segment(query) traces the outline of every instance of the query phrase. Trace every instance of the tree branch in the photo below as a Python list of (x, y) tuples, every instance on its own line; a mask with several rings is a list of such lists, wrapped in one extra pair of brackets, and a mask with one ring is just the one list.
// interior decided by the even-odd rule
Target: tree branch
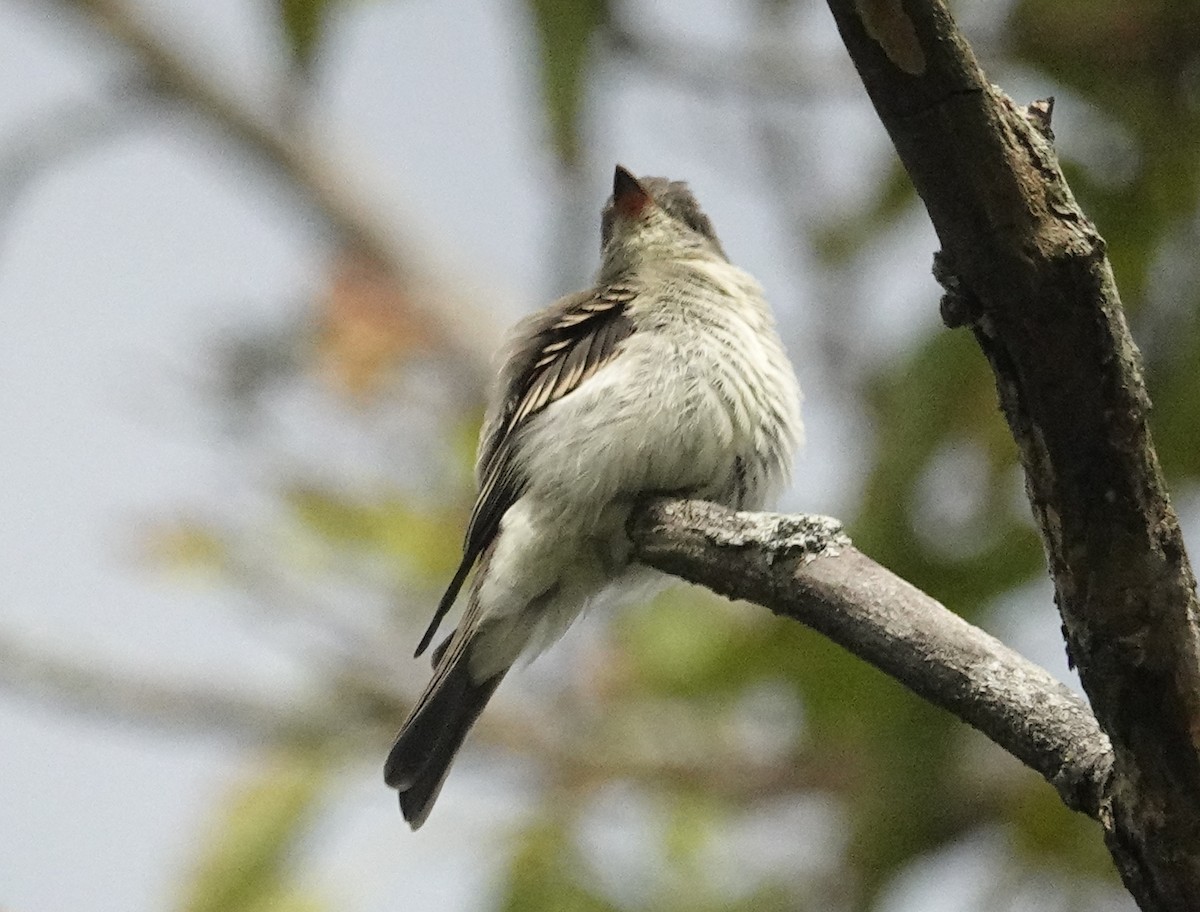
[(497, 328), (467, 293), (444, 281), (428, 267), (432, 257), (412, 239), (401, 237), (399, 230), (372, 203), (369, 189), (357, 175), (362, 171), (362, 162), (350, 167), (336, 161), (299, 131), (285, 131), (221, 86), (219, 82), (166, 44), (125, 0), (61, 0), (84, 13), (136, 57), (157, 90), (204, 116), (247, 152), (285, 177), (288, 188), (299, 191), (303, 199), (327, 222), (341, 242), (381, 265), (405, 293), (428, 336), (444, 351), (458, 358), (467, 369), (481, 369), (490, 363)]
[(996, 376), (999, 398), (1024, 463), (1028, 492), (1046, 547), (1068, 645), (1099, 721), (1112, 740), (1115, 762), (1111, 804), (1101, 814), (1111, 852), (1127, 886), (1144, 910), (1200, 909), (1200, 635), (1195, 583), (1158, 465), (1147, 422), (1149, 407), (1136, 347), (1129, 335), (1101, 237), (1075, 202), (1053, 152), (1048, 103), (1021, 109), (988, 82), (941, 0), (828, 0), (839, 29), (869, 95), (926, 207), (943, 247), (934, 268), (947, 290), (942, 313), (949, 325), (970, 325)]
[(296, 713), (289, 714), (284, 705), (236, 691), (201, 685), (187, 685), (165, 679), (119, 672), (97, 661), (59, 656), (27, 646), (6, 635), (0, 635), (0, 691), (86, 713), (164, 731), (208, 734), (260, 743), (301, 717)]
[[(331, 685), (331, 695), (315, 701), (282, 694), (273, 699), (242, 689), (199, 682), (190, 684), (147, 674), (132, 673), (101, 661), (40, 651), (0, 632), (0, 694), (148, 730), (151, 734), (214, 738), (254, 747), (291, 741), (335, 744), (343, 748), (352, 740), (363, 740), (362, 756), (374, 757), (396, 722), (412, 709), (413, 697), (396, 689), (392, 679), (354, 657), (323, 675)], [(575, 727), (561, 728), (535, 714), (497, 705), (479, 722), (476, 742), (543, 764), (556, 787), (584, 791), (618, 778), (656, 786), (684, 786), (746, 803), (807, 789), (845, 787), (846, 767), (827, 757), (800, 753), (766, 762), (726, 752), (697, 757), (645, 756), (635, 748)]]
[(16, 126), (0, 145), (0, 245), (3, 245), (12, 211), (27, 188), (46, 169), (144, 123), (145, 112), (141, 106), (127, 103), (126, 98), (145, 86), (127, 81), (108, 88), (107, 96), (120, 101), (105, 105), (74, 99), (62, 103), (50, 110), (41, 111)]
[(638, 560), (731, 598), (746, 599), (811, 627), (891, 676), (922, 697), (958, 716), (1048, 780), (1069, 807), (1099, 818), (1112, 762), (1110, 745), (1085, 702), (1046, 672), (853, 548), (837, 522), (825, 517), (736, 512), (707, 502), (658, 500), (643, 505), (632, 515), (629, 530)]

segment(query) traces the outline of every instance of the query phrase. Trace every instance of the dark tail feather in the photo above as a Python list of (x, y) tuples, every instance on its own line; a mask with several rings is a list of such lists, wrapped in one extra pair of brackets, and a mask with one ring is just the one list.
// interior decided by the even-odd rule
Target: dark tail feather
[(437, 673), (393, 743), (385, 765), (385, 782), (399, 791), (399, 802), (404, 818), (414, 830), (424, 823), (438, 795), (454, 758), (469, 731), (504, 676), (503, 672), (479, 683), (472, 681), (468, 671), (469, 647), (453, 658), (451, 667)]

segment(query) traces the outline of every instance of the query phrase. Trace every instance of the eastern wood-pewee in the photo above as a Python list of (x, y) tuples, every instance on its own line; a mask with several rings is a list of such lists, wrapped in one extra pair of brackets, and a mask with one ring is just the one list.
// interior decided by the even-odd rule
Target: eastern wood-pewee
[(484, 424), (477, 462), (478, 496), (467, 530), (462, 561), (416, 652), (422, 654), (474, 568), (464, 617), (452, 635), (434, 652), (434, 676), (392, 745), (385, 767), (385, 782), (398, 790), (403, 815), (415, 830), (426, 820), (457, 750), (501, 680), (520, 654), (533, 655), (555, 640), (584, 608), (604, 597), (627, 595), (658, 574), (632, 562), (625, 526), (632, 504), (645, 494), (670, 492), (746, 509), (760, 509), (785, 485), (802, 432), (799, 388), (757, 281), (728, 261), (713, 228), (686, 185), (661, 178), (638, 179), (619, 165), (602, 219), (602, 263), (596, 284), (526, 318), (515, 327)]

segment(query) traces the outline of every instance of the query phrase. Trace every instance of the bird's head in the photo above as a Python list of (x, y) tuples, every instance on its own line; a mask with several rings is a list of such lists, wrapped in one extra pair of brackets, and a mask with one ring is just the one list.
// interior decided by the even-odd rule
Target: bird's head
[(647, 259), (713, 255), (727, 259), (710, 221), (685, 183), (658, 177), (638, 178), (619, 164), (614, 171), (613, 192), (602, 213), (601, 244), (604, 272), (616, 272), (635, 267)]

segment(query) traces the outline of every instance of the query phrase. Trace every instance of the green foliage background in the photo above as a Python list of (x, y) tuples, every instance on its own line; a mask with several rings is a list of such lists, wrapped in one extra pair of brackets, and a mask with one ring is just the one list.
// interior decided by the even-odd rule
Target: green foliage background
[[(990, 834), (1015, 883), (1041, 877), (1058, 908), (1085, 908), (1116, 881), (1096, 826), (1062, 808), (1050, 788), (957, 722), (804, 629), (743, 607), (697, 605), (704, 595), (686, 589), (613, 619), (607, 670), (586, 672), (570, 688), (585, 693), (593, 734), (562, 737), (549, 752), (529, 746), (529, 760), (544, 766), (544, 799), (512, 835), (510, 862), (495, 905), (507, 911), (874, 909), (895, 877), (915, 863), (980, 833)], [(1059, 93), (1082, 138), (1062, 145), (1069, 180), (1106, 238), (1136, 338), (1143, 340), (1160, 454), (1174, 491), (1193, 491), (1200, 475), (1200, 229), (1200, 4), (1179, 0), (1134, 4), (1113, 0), (1020, 0), (980, 52), (995, 79), (1010, 74)], [(1021, 496), (1015, 449), (998, 414), (990, 375), (968, 334), (937, 328), (900, 356), (855, 378), (852, 392), (870, 425), (868, 473), (849, 525), (858, 547), (975, 621), (987, 621), (1006, 595), (1045, 575), (1042, 551)], [(327, 696), (370, 734), (347, 741), (335, 727), (300, 739), (289, 727), (219, 812), (180, 906), (195, 912), (333, 909), (337, 901), (300, 892), (294, 852), (339, 771), (380, 749), (404, 702), (348, 676)], [(468, 470), (479, 403), (465, 400), (443, 430), (461, 461), (443, 499), (390, 490), (369, 498), (306, 479), (282, 479), (276, 491), (286, 546), (276, 551), (281, 573), (347, 572), (369, 564), (383, 588), (431, 594), (455, 562), (463, 513), (471, 495)], [(614, 11), (602, 0), (574, 4), (532, 0), (522, 10), (539, 52), (546, 137), (566, 170), (580, 168)], [(815, 874), (779, 869), (732, 893), (711, 861), (740, 822), (797, 796), (818, 796), (832, 808), (845, 838), (831, 866)], [(635, 901), (606, 889), (579, 833), (596, 794), (609, 780), (625, 781), (655, 814), (656, 874)], [(825, 220), (807, 238), (831, 276), (854, 270), (907, 224), (903, 216), (918, 204), (897, 165), (884, 174), (861, 208)], [(927, 531), (927, 479), (947, 453), (972, 454), (978, 490), (952, 542)], [(168, 556), (234, 573), (245, 564), (244, 541), (229, 529), (183, 520)], [(785, 736), (766, 762), (737, 750), (737, 721), (746, 696), (765, 692), (793, 713), (780, 724)], [(337, 10), (333, 0), (280, 0), (277, 22), (302, 70), (320, 54), (324, 25)], [(639, 751), (648, 731), (669, 733), (678, 755)], [(399, 642), (422, 621), (406, 614), (394, 618)], [(483, 737), (481, 749), (513, 748), (512, 739)], [(805, 840), (805, 833), (780, 831), (781, 840)]]

